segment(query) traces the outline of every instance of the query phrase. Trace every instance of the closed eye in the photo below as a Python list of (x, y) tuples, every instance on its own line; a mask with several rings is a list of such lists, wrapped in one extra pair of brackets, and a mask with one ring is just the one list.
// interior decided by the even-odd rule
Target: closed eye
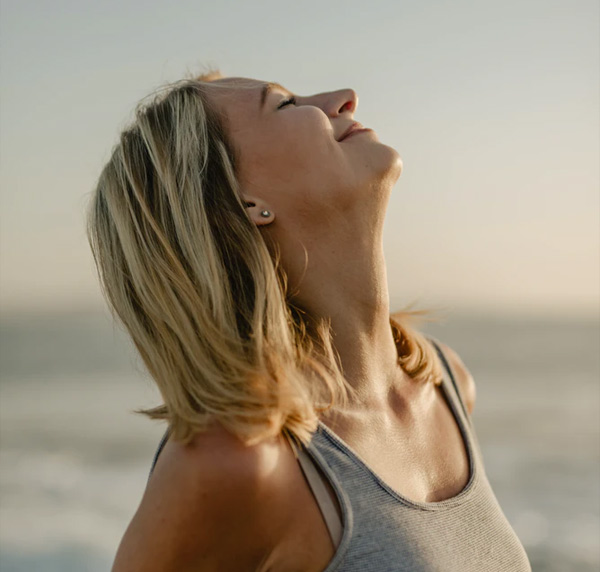
[(296, 98), (297, 97), (293, 96), (283, 101), (278, 105), (277, 109), (280, 109), (287, 105), (292, 104), (296, 105)]

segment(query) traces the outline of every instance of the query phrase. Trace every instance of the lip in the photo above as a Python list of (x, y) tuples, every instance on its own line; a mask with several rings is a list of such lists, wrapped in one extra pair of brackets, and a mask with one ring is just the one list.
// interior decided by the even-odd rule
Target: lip
[(338, 141), (339, 142), (340, 142), (350, 135), (356, 131), (363, 131), (370, 130), (365, 128), (364, 129), (363, 125), (358, 122), (353, 122), (348, 128), (342, 135)]
[(362, 128), (360, 129), (354, 129), (350, 131), (347, 135), (345, 135), (343, 139), (345, 139), (356, 134), (360, 133), (369, 132), (373, 130), (369, 128)]

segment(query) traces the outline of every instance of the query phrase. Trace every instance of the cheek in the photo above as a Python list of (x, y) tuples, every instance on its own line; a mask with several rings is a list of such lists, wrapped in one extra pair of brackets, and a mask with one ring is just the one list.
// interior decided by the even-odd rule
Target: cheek
[[(334, 137), (329, 119), (319, 109), (306, 107), (306, 110), (290, 110), (287, 116), (278, 118), (268, 129), (248, 139), (242, 153), (242, 170), (246, 179), (254, 189), (272, 204), (273, 208), (286, 211), (291, 208), (297, 212), (309, 213), (317, 207), (321, 208), (330, 202), (336, 202), (336, 196), (350, 184), (352, 169)], [(281, 111), (282, 115), (288, 111)]]
[(247, 144), (243, 155), (247, 170), (258, 176), (265, 182), (279, 183), (306, 182), (313, 177), (319, 179), (322, 174), (331, 168), (336, 160), (335, 145), (337, 145), (331, 133), (331, 127), (327, 125), (319, 115), (313, 112), (308, 113), (298, 110), (280, 111), (282, 115), (288, 113), (286, 117), (280, 118), (267, 130), (254, 136)]
[(339, 151), (338, 144), (335, 140), (329, 119), (319, 110), (315, 108), (306, 108), (306, 110), (291, 110), (289, 120), (285, 122), (285, 127), (281, 130), (278, 160), (288, 177), (292, 178), (305, 187), (328, 186), (330, 180), (339, 178), (344, 169), (344, 156)]
[(277, 125), (273, 132), (273, 136), (270, 142), (274, 156), (291, 164), (298, 164), (304, 167), (310, 166), (316, 158), (327, 154), (331, 146), (331, 136), (327, 127), (318, 115), (313, 112), (293, 109), (280, 113), (287, 114)]

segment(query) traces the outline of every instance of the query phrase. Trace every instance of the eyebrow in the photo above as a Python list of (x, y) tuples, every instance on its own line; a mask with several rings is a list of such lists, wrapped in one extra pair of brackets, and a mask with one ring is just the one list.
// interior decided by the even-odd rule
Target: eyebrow
[(267, 96), (275, 89), (280, 89), (288, 94), (292, 93), (277, 82), (267, 82), (263, 87), (261, 93), (260, 105), (260, 109), (262, 112)]

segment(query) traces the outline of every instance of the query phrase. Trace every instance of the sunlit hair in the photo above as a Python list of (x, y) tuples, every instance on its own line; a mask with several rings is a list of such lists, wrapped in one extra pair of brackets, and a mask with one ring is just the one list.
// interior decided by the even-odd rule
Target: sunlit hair
[[(276, 244), (269, 244), (247, 213), (236, 175), (236, 152), (228, 138), (226, 118), (209, 106), (205, 94), (208, 83), (223, 76), (215, 69), (196, 77), (171, 84), (137, 106), (132, 124), (124, 130), (100, 176), (89, 206), (87, 225), (88, 236), (104, 295), (115, 318), (125, 326), (162, 396), (164, 405), (135, 412), (168, 422), (173, 439), (186, 443), (216, 420), (248, 445), (282, 433), (291, 443), (309, 443), (321, 413), (332, 407), (344, 407), (354, 392), (343, 376), (339, 356), (333, 346), (329, 321), (312, 317), (292, 300)], [(441, 382), (441, 371), (432, 346), (409, 322), (428, 312), (406, 311), (394, 314), (390, 321), (399, 351), (399, 363), (416, 382)]]

